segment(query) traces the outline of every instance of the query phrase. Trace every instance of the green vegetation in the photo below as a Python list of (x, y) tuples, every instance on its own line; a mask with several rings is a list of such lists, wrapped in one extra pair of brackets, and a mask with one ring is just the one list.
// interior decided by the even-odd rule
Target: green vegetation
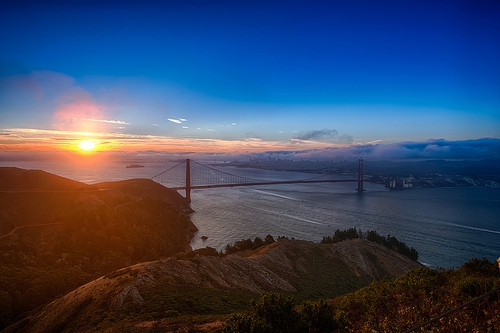
[(197, 255), (212, 256), (217, 256), (222, 257), (226, 255), (231, 254), (242, 251), (250, 250), (254, 250), (267, 245), (271, 244), (275, 242), (274, 238), (270, 235), (267, 235), (263, 241), (260, 237), (255, 237), (253, 241), (249, 238), (238, 241), (233, 244), (229, 244), (225, 247), (224, 251), (218, 251), (214, 248), (210, 247), (201, 248), (187, 253), (180, 257), (183, 259), (188, 259), (193, 258)]
[(190, 252), (184, 254), (179, 258), (186, 259), (191, 259), (198, 255), (209, 256), (223, 256), (223, 253), (218, 251), (214, 248), (210, 247), (207, 246), (207, 247), (194, 250)]
[(333, 236), (329, 236), (323, 237), (321, 243), (327, 244), (330, 243), (335, 243), (347, 240), (355, 239), (359, 238), (363, 238), (361, 230), (358, 231), (356, 228), (350, 228), (343, 231), (340, 231), (338, 228), (335, 232)]
[(396, 237), (388, 235), (385, 239), (384, 237), (378, 234), (374, 231), (368, 231), (366, 239), (377, 243), (394, 250), (416, 261), (418, 260), (418, 253), (413, 247), (409, 248), (406, 244), (397, 240)]
[(304, 302), (301, 308), (297, 309), (294, 305), (293, 297), (286, 297), (278, 293), (269, 292), (261, 295), (260, 299), (251, 301), (252, 311), (247, 314), (235, 314), (230, 317), (222, 327), (222, 333), (229, 333), (239, 332), (244, 333), (283, 333), (294, 332), (298, 333), (315, 332), (333, 332), (339, 328), (339, 324), (338, 320), (334, 318), (333, 307), (329, 304), (322, 300), (315, 303), (309, 302)]
[(172, 317), (200, 315), (222, 315), (230, 313), (238, 309), (243, 309), (247, 308), (248, 302), (257, 294), (248, 292), (240, 292), (236, 293), (232, 291), (190, 285), (169, 285), (165, 284), (155, 286), (149, 290), (143, 291), (143, 295), (146, 300), (139, 308), (130, 307), (119, 311), (136, 315), (158, 315), (158, 317)]
[(413, 247), (409, 248), (405, 243), (398, 240), (393, 236), (389, 235), (386, 237), (380, 235), (375, 231), (368, 231), (365, 236), (362, 231), (355, 228), (351, 228), (343, 231), (336, 230), (333, 236), (329, 236), (323, 237), (321, 243), (325, 244), (330, 243), (336, 243), (342, 241), (360, 238), (368, 240), (382, 245), (386, 247), (394, 250), (408, 257), (413, 260), (417, 261), (419, 256), (417, 251)]
[[(366, 239), (394, 250), (416, 261), (418, 260), (418, 253), (414, 248), (410, 248), (403, 242), (399, 241), (396, 237), (389, 235), (386, 237), (380, 235), (375, 231), (368, 231), (365, 236), (362, 231), (355, 228), (350, 228), (342, 231), (338, 229), (335, 232), (333, 236), (324, 236), (320, 243), (324, 244), (328, 244), (355, 239)], [(199, 249), (185, 255), (183, 258), (192, 258), (196, 255), (221, 256), (248, 250), (254, 250), (266, 245), (274, 243), (275, 241), (271, 235), (267, 235), (263, 241), (260, 237), (256, 237), (253, 241), (249, 238), (238, 241), (233, 244), (229, 244), (225, 246), (224, 251), (219, 252), (215, 249), (210, 247)], [(278, 239), (285, 238), (280, 236)]]
[(386, 281), (377, 281), (352, 293), (327, 302), (323, 300), (314, 303), (306, 302), (300, 307), (293, 307), (293, 300), (278, 294), (263, 294), (260, 300), (251, 302), (252, 308), (250, 312), (232, 315), (223, 326), (223, 332), (255, 333), (262, 332), (403, 332), (456, 308), (478, 296), (491, 292), (491, 294), (436, 321), (425, 326), (425, 332), (500, 332), (500, 274), (497, 265), (485, 259), (472, 259), (457, 270), (434, 270), (426, 268), (411, 271), (397, 279)]
[(225, 254), (230, 254), (241, 251), (253, 249), (256, 249), (265, 245), (271, 244), (275, 242), (274, 238), (270, 235), (267, 235), (264, 240), (260, 239), (262, 238), (256, 237), (253, 242), (250, 238), (248, 239), (244, 239), (236, 242), (232, 245), (226, 245), (225, 250), (224, 249)]

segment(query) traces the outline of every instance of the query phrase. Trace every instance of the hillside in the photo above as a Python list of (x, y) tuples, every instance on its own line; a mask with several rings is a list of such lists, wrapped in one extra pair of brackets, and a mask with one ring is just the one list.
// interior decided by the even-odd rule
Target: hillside
[(191, 259), (174, 258), (137, 264), (106, 275), (84, 285), (34, 312), (24, 320), (9, 328), (4, 332), (14, 332), (18, 329), (24, 332), (91, 332), (102, 331), (117, 332), (121, 331), (140, 332), (150, 332), (153, 319), (157, 319), (154, 324), (166, 328), (172, 325), (172, 320), (158, 319), (172, 317), (173, 321), (184, 316), (211, 315), (221, 315), (248, 308), (248, 301), (265, 291), (276, 291), (294, 294), (298, 300), (325, 298), (332, 298), (368, 284), (375, 279), (396, 277), (421, 265), (389, 249), (365, 240), (355, 240), (332, 244), (320, 244), (304, 241), (283, 239), (256, 250), (224, 256), (197, 256)]
[(105, 182), (92, 185), (102, 190), (109, 190), (116, 191), (140, 198), (150, 198), (156, 200), (161, 200), (174, 206), (178, 209), (186, 213), (190, 213), (193, 212), (186, 200), (175, 191), (167, 188), (149, 179), (131, 179), (127, 180), (112, 182)]
[(18, 316), (62, 295), (75, 288), (100, 276), (135, 263), (164, 258), (180, 252), (191, 251), (189, 244), (196, 230), (188, 215), (191, 211), (187, 202), (175, 191), (164, 187), (148, 179), (138, 179), (113, 183), (103, 183), (90, 186), (85, 184), (37, 170), (26, 170), (15, 168), (0, 168), (0, 310), (0, 329), (15, 320)]
[(17, 190), (34, 190), (67, 191), (87, 189), (91, 188), (91, 186), (83, 183), (62, 177), (40, 170), (29, 170), (13, 167), (0, 167), (0, 191)]

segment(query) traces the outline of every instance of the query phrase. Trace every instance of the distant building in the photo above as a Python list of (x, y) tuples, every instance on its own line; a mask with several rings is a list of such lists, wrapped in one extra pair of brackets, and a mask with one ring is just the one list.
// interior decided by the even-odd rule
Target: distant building
[(413, 187), (413, 183), (408, 181), (408, 179), (402, 178), (398, 178), (396, 179), (390, 180), (388, 184), (385, 186), (391, 189), (396, 189), (411, 188)]

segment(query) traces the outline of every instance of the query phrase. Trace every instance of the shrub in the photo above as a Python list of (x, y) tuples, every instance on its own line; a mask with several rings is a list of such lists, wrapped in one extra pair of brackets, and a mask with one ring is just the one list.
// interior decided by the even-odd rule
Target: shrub
[(497, 266), (496, 262), (491, 262), (486, 258), (479, 259), (473, 258), (462, 265), (460, 269), (461, 272), (466, 275), (471, 275), (480, 277), (489, 276), (500, 276), (500, 272)]
[(262, 294), (259, 300), (251, 300), (252, 310), (249, 314), (236, 314), (231, 316), (222, 327), (222, 332), (229, 333), (269, 333), (294, 332), (299, 333), (304, 332), (317, 333), (336, 332), (340, 326), (334, 315), (333, 307), (323, 300), (314, 303), (306, 301), (302, 305), (300, 311), (295, 310), (294, 301), (292, 297), (286, 297), (278, 293), (268, 292)]
[(194, 250), (190, 252), (189, 252), (182, 256), (183, 259), (191, 259), (195, 257), (196, 255), (211, 256), (221, 256), (222, 254), (223, 253), (219, 253), (215, 248), (209, 247), (207, 245), (207, 247)]
[(417, 251), (413, 247), (409, 248), (404, 242), (400, 242), (396, 237), (389, 235), (386, 237), (380, 235), (375, 231), (368, 231), (366, 240), (372, 241), (394, 250), (401, 254), (406, 256), (413, 260), (417, 261), (419, 256)]
[(301, 312), (303, 320), (307, 323), (309, 328), (309, 332), (323, 333), (324, 332), (333, 332), (339, 329), (339, 324), (334, 316), (334, 311), (333, 307), (324, 300), (321, 300), (315, 303), (307, 301), (302, 304), (302, 308)]
[[(417, 251), (413, 248), (414, 247), (410, 248), (403, 242), (398, 241), (394, 236), (389, 235), (385, 237), (379, 234), (375, 231), (368, 231), (367, 234), (366, 239), (373, 242), (377, 243), (394, 250), (408, 257), (413, 260), (417, 261), (419, 256)], [(360, 238), (363, 238), (363, 234), (362, 231), (355, 228), (350, 228), (343, 231), (337, 229), (333, 236), (328, 236), (324, 237), (320, 242), (324, 244), (341, 242), (342, 241)]]
[(224, 250), (225, 255), (226, 254), (230, 254), (242, 251), (253, 249), (257, 249), (258, 248), (269, 244), (274, 243), (274, 239), (271, 235), (267, 235), (264, 240), (260, 239), (262, 238), (256, 237), (253, 242), (250, 238), (246, 239), (243, 239), (234, 243), (233, 245), (227, 244)]
[(362, 234), (361, 230), (359, 230), (355, 228), (350, 228), (343, 231), (340, 231), (338, 228), (335, 232), (333, 236), (331, 236), (323, 237), (321, 243), (335, 243), (343, 241), (348, 240), (359, 238), (361, 238)]

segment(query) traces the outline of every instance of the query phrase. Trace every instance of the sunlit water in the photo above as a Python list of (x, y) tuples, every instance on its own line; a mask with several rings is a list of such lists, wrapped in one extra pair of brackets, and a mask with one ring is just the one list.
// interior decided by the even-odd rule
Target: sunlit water
[[(191, 219), (199, 230), (192, 242), (193, 249), (208, 246), (221, 250), (228, 244), (242, 239), (258, 237), (264, 238), (268, 233), (274, 237), (283, 236), (315, 241), (319, 241), (325, 236), (332, 235), (336, 229), (355, 227), (364, 230), (374, 230), (383, 235), (392, 234), (419, 252), (421, 262), (430, 266), (455, 267), (474, 257), (494, 260), (500, 256), (500, 189), (486, 188), (442, 188), (389, 191), (381, 185), (365, 183), (366, 190), (361, 196), (355, 191), (356, 183), (322, 183), (226, 188), (195, 190), (191, 193), (193, 213)], [(144, 168), (126, 169), (124, 163), (118, 163), (80, 168), (56, 163), (0, 162), (0, 166), (16, 166), (29, 169), (42, 169), (66, 177), (88, 183), (135, 178), (149, 178), (169, 167), (163, 163), (146, 163)], [(310, 174), (249, 169), (222, 168), (225, 172), (235, 173), (255, 179), (276, 180), (305, 179), (319, 176)], [(201, 236), (209, 237), (202, 241)]]

